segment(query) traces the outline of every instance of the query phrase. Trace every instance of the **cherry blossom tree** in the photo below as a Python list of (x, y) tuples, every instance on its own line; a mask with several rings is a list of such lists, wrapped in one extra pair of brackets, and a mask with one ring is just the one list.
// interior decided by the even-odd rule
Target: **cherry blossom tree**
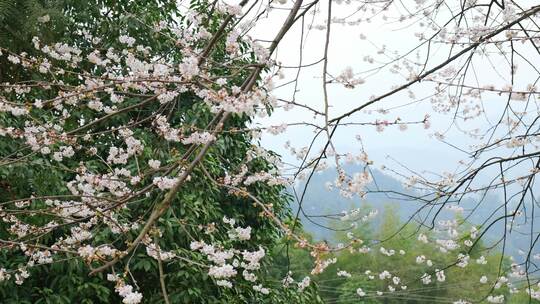
[[(339, 190), (346, 197), (367, 197), (371, 194), (385, 194), (390, 198), (415, 203), (418, 207), (407, 223), (416, 223), (418, 242), (433, 243), (454, 259), (453, 263), (434, 266), (431, 272), (416, 275), (427, 285), (431, 284), (439, 270), (451, 266), (466, 267), (473, 251), (490, 234), (498, 235), (489, 241), (488, 249), (503, 251), (496, 266), (501, 274), (509, 271), (514, 279), (493, 283), (494, 287), (508, 283), (512, 293), (524, 292), (531, 299), (537, 299), (536, 265), (538, 232), (534, 227), (536, 200), (535, 177), (538, 172), (537, 99), (538, 57), (537, 15), (540, 9), (537, 3), (513, 1), (412, 1), (408, 2), (378, 1), (357, 3), (351, 12), (349, 2), (321, 3), (318, 11), (304, 28), (322, 33), (320, 58), (316, 60), (299, 56), (298, 73), (292, 76), (290, 98), (283, 101), (311, 113), (317, 123), (302, 124), (317, 134), (304, 146), (286, 145), (300, 163), (292, 171), (293, 177), (307, 180), (297, 192), (298, 214), (317, 224), (318, 218), (353, 220), (350, 230), (356, 226), (355, 220), (365, 217), (355, 209), (341, 214), (315, 214), (305, 211), (304, 197), (315, 172), (333, 166), (337, 172), (337, 179), (329, 181), (328, 187)], [(398, 135), (384, 135), (395, 128), (404, 134), (411, 133), (416, 124), (424, 127), (432, 138), (446, 145), (448, 151), (457, 151), (462, 159), (447, 171), (418, 171), (398, 159), (393, 160), (393, 166), (379, 164), (383, 171), (400, 179), (410, 191), (379, 188), (371, 172), (376, 166), (367, 143), (371, 139), (366, 127), (373, 126), (380, 134), (370, 142), (390, 140)], [(301, 78), (300, 70), (313, 64), (320, 64), (321, 102), (297, 104)], [(395, 30), (408, 37), (393, 45), (397, 50), (386, 46), (388, 36), (370, 37), (370, 31), (386, 32), (369, 26), (371, 22), (379, 25), (400, 24)], [(510, 265), (504, 265), (504, 256), (511, 238), (527, 238), (521, 253)], [(373, 48), (373, 54), (361, 49), (361, 63), (346, 46), (353, 39), (360, 39)], [(503, 302), (505, 295), (495, 293), (479, 294), (476, 299), (452, 299), (459, 303), (474, 301)], [(358, 154), (339, 146), (344, 137), (358, 142)], [(447, 222), (444, 213), (464, 213), (464, 220)], [(343, 167), (348, 163), (358, 163), (362, 169), (358, 172), (347, 172)], [(436, 234), (430, 239), (421, 230), (448, 231), (447, 235)], [(472, 219), (476, 222), (466, 234), (458, 231)], [(399, 233), (399, 229), (387, 239), (370, 240), (382, 246)], [(368, 241), (361, 236), (356, 236), (342, 248), (349, 248), (357, 238)], [(410, 48), (401, 47), (407, 41), (415, 41)], [(439, 155), (440, 162), (449, 162), (444, 155)], [(343, 33), (343, 29), (351, 29), (350, 33)]]
[[(245, 2), (235, 6), (221, 3), (193, 2), (189, 10), (180, 7), (167, 13), (174, 14), (150, 24), (144, 15), (121, 11), (123, 6), (104, 6), (111, 14), (137, 30), (118, 28), (110, 32), (111, 21), (104, 17), (104, 24), (82, 25), (74, 17), (75, 39), (47, 44), (37, 36), (31, 40), (32, 51), (16, 53), (2, 46), (2, 56), (8, 61), (9, 81), (2, 84), (2, 253), (5, 258), (0, 271), (4, 297), (18, 303), (42, 298), (37, 288), (63, 290), (58, 294), (47, 295), (48, 301), (89, 301), (139, 303), (145, 297), (148, 301), (193, 302), (204, 297), (210, 302), (241, 302), (243, 298), (261, 298), (261, 302), (273, 302), (294, 297), (309, 297), (310, 292), (297, 296), (282, 288), (274, 288), (264, 275), (265, 255), (275, 240), (283, 235), (284, 222), (290, 217), (283, 191), (284, 182), (276, 173), (273, 154), (253, 145), (247, 125), (255, 112), (271, 110), (273, 99), (257, 81), (270, 54), (293, 21), (292, 16), (276, 34), (276, 43), (269, 50), (235, 30)], [(64, 290), (80, 283), (84, 292)], [(47, 272), (55, 282), (39, 282)], [(39, 21), (46, 25), (52, 20), (45, 14)], [(266, 202), (251, 201), (250, 196), (257, 196)]]
[[(295, 299), (298, 303), (319, 301), (310, 282), (334, 263), (342, 250), (361, 255), (374, 250), (387, 257), (401, 252), (402, 248), (385, 249), (384, 244), (416, 224), (409, 237), (422, 244), (431, 244), (447, 257), (436, 264), (423, 254), (405, 263), (432, 261), (427, 270), (409, 276), (425, 285), (446, 281), (446, 275), (469, 267), (472, 253), (493, 229), (503, 229), (498, 239), (485, 242), (483, 250), (502, 251), (494, 265), (500, 275), (488, 282), (494, 287), (474, 299), (450, 299), (457, 304), (483, 300), (501, 304), (509, 294), (527, 294), (530, 300), (540, 298), (536, 266), (539, 232), (534, 228), (536, 199), (535, 177), (540, 171), (537, 93), (540, 36), (539, 3), (524, 1), (439, 1), (243, 1), (233, 3), (218, 1), (149, 2), (149, 7), (130, 10), (128, 2), (97, 1), (96, 15), (84, 20), (69, 16), (75, 6), (64, 9), (70, 29), (69, 36), (42, 37), (39, 29), (23, 51), (0, 44), (2, 70), (0, 105), (0, 251), (2, 255), (0, 274), (3, 295), (18, 303), (41, 298), (49, 285), (39, 280), (49, 270), (64, 286), (81, 284), (88, 293), (53, 295), (57, 301), (101, 301), (187, 303), (191, 302), (278, 303)], [(300, 215), (311, 221), (324, 217), (348, 223), (351, 233), (361, 221), (369, 221), (377, 214), (356, 209), (318, 216), (305, 212), (304, 197), (314, 173), (330, 168), (338, 174), (327, 186), (352, 199), (381, 193), (417, 204), (417, 210), (401, 228), (379, 240), (352, 233), (344, 245), (313, 241), (301, 234)], [(393, 140), (388, 129), (396, 128), (406, 136), (415, 129), (427, 129), (430, 137), (463, 154), (449, 172), (420, 172), (399, 161), (381, 170), (398, 178), (412, 191), (373, 188), (375, 162), (365, 141), (367, 127), (376, 129), (380, 140)], [(297, 277), (293, 272), (277, 279), (268, 273), (272, 258), (268, 253), (281, 243), (308, 251), (314, 261), (309, 276)], [(259, 139), (270, 135), (286, 137), (290, 127), (305, 129), (312, 137), (287, 143), (286, 148), (298, 162), (289, 165), (261, 145)], [(376, 44), (364, 29), (372, 23), (397, 25), (407, 42), (398, 49)], [(371, 290), (358, 285), (357, 297), (390, 295), (409, 284), (387, 270), (361, 265), (387, 283), (387, 290)], [(522, 258), (504, 264), (506, 244), (516, 234), (525, 235), (529, 241)], [(371, 44), (358, 58), (350, 58), (340, 43), (352, 41), (348, 35)], [(309, 86), (318, 92), (315, 102), (303, 99), (302, 91)], [(356, 153), (342, 148), (338, 140), (357, 141)], [(56, 21), (44, 13), (36, 22), (44, 28)], [(301, 76), (316, 68), (317, 85)], [(362, 169), (348, 173), (343, 165), (354, 162)], [(464, 213), (458, 221), (445, 218), (446, 212)], [(80, 278), (79, 282), (59, 280), (61, 272), (71, 273), (64, 278)], [(294, 215), (288, 205), (292, 198), (299, 207)], [(488, 194), (500, 195), (501, 200), (487, 201)], [(348, 65), (332, 64), (341, 55)], [(352, 277), (348, 272), (338, 272), (337, 277)], [(260, 123), (266, 117), (278, 123)], [(498, 292), (504, 284), (507, 295)], [(464, 204), (472, 196), (475, 204)]]

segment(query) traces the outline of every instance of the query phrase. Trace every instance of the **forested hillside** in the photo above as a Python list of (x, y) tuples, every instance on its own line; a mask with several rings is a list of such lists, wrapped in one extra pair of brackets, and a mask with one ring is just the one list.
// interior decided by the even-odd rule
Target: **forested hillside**
[[(341, 195), (339, 189), (331, 189), (327, 185), (336, 179), (335, 169), (331, 168), (324, 171), (315, 173), (310, 180), (299, 212), (298, 200), (293, 200), (292, 207), (293, 213), (298, 213), (305, 230), (316, 240), (325, 240), (333, 243), (337, 242), (335, 230), (347, 229), (350, 224), (341, 220), (343, 214), (352, 209), (362, 209), (369, 208), (382, 214), (385, 208), (391, 207), (402, 222), (410, 221), (413, 225), (423, 221), (430, 209), (422, 209), (423, 205), (421, 201), (411, 199), (411, 197), (420, 197), (422, 193), (405, 185), (397, 179), (376, 169), (371, 170), (373, 181), (366, 186), (366, 195), (362, 198), (357, 197), (349, 198)], [(496, 210), (497, 202), (503, 200), (500, 193), (490, 193), (486, 195), (471, 195), (461, 200), (459, 204), (448, 204), (459, 208), (449, 207), (441, 213), (438, 220), (445, 220), (452, 219), (457, 215), (464, 219), (471, 225), (483, 225), (486, 217), (496, 217), (502, 214), (502, 210)], [(530, 221), (519, 221), (514, 228), (513, 237), (506, 243), (505, 253), (519, 261), (525, 259), (531, 240), (522, 234), (531, 230), (540, 230)], [(500, 224), (493, 227), (486, 235), (486, 241), (490, 243), (496, 243), (504, 231), (504, 225)], [(295, 186), (296, 193), (300, 199), (306, 184), (304, 180)], [(348, 165), (343, 168), (348, 174), (352, 175), (360, 170), (358, 166)], [(375, 216), (371, 221), (373, 229), (377, 230), (381, 222), (381, 216)], [(534, 252), (540, 252), (540, 244), (536, 244)], [(294, 197), (294, 191), (289, 187), (289, 191)], [(478, 204), (484, 201), (488, 204)], [(526, 204), (531, 205), (530, 199)]]

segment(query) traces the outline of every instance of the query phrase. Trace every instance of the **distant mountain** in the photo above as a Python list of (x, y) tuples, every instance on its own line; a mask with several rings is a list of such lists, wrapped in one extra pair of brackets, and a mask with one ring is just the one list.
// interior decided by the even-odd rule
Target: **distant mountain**
[[(328, 190), (325, 184), (336, 179), (335, 169), (331, 168), (325, 171), (315, 173), (310, 180), (304, 196), (301, 211), (297, 200), (292, 205), (293, 212), (299, 212), (304, 229), (308, 232), (317, 240), (326, 240), (332, 243), (335, 237), (335, 232), (327, 227), (337, 229), (346, 228), (346, 224), (339, 220), (341, 213), (368, 205), (382, 213), (385, 206), (392, 206), (398, 211), (402, 221), (412, 220), (421, 221), (427, 218), (425, 222), (430, 224), (433, 217), (439, 206), (423, 209), (418, 214), (418, 210), (424, 205), (421, 201), (408, 198), (428, 195), (404, 187), (400, 181), (375, 169), (370, 169), (373, 180), (367, 187), (369, 193), (362, 199), (356, 196), (351, 199), (343, 197), (337, 189)], [(489, 216), (493, 220), (504, 214), (502, 209), (496, 210), (501, 204), (502, 198), (492, 194), (482, 198), (476, 197), (465, 197), (458, 205), (464, 209), (462, 216), (467, 218), (470, 223), (480, 226)], [(528, 250), (530, 243), (530, 237), (523, 235), (523, 232), (530, 232), (532, 223), (528, 221), (513, 229), (512, 235), (507, 239), (506, 252), (520, 260), (520, 250)], [(486, 235), (486, 240), (495, 242), (501, 238), (504, 232), (504, 220), (494, 224)], [(303, 181), (288, 191), (300, 200), (307, 181)], [(455, 213), (444, 208), (435, 220), (446, 220), (454, 218)], [(359, 166), (349, 165), (343, 168), (347, 173), (351, 175), (362, 170)], [(540, 244), (536, 244), (533, 254), (540, 253)], [(375, 229), (379, 222), (376, 217), (372, 222)], [(540, 222), (532, 230), (539, 231)]]

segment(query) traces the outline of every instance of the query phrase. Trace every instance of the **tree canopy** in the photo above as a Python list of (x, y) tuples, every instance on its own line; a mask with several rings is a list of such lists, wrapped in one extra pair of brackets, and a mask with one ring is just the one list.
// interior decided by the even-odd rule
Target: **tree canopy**
[[(347, 302), (390, 303), (442, 301), (452, 303), (527, 301), (540, 300), (540, 282), (537, 272), (539, 231), (534, 226), (537, 203), (536, 175), (540, 173), (538, 87), (540, 5), (513, 1), (339, 1), (229, 1), (30, 0), (18, 1), (0, 0), (0, 257), (0, 299), (5, 303), (342, 303)], [(399, 141), (405, 136), (383, 134), (395, 125), (401, 133), (411, 128), (436, 129), (428, 136), (464, 156), (450, 171), (416, 170), (396, 160), (394, 167), (380, 166), (381, 172), (398, 177), (404, 186), (385, 190), (377, 184), (374, 159), (365, 143), (370, 133), (363, 128), (374, 127), (378, 141)], [(342, 27), (377, 32), (372, 23), (398, 26), (415, 41), (409, 49), (410, 38), (397, 37), (397, 51), (368, 40), (377, 51), (353, 59), (345, 55), (356, 47)], [(333, 170), (324, 187), (353, 202), (348, 210), (309, 210), (305, 203), (306, 192), (317, 193), (325, 188), (312, 189), (318, 171)], [(309, 130), (284, 144), (291, 157), (285, 158), (265, 146), (263, 136), (285, 134), (290, 126)], [(366, 203), (374, 193), (416, 207), (404, 217), (393, 208), (372, 208)], [(303, 230), (301, 220), (335, 233), (332, 240), (317, 240)], [(515, 236), (526, 238), (519, 258), (508, 256), (507, 243)], [(354, 103), (337, 102), (352, 91)], [(317, 67), (317, 72), (306, 79), (304, 73)], [(317, 103), (303, 102), (307, 92)], [(353, 162), (355, 173), (344, 170)], [(352, 69), (362, 60), (362, 71)], [(451, 158), (440, 154), (442, 164)], [(364, 42), (367, 35), (355, 33)]]

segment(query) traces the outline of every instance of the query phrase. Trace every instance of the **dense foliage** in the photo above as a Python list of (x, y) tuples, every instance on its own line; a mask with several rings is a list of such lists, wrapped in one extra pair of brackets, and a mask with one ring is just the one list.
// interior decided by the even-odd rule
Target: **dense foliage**
[[(276, 167), (267, 160), (275, 156), (253, 145), (253, 136), (245, 130), (251, 119), (250, 113), (239, 113), (224, 122), (223, 129), (232, 131), (219, 136), (199, 165), (193, 169), (181, 190), (173, 194), (172, 202), (137, 248), (128, 249), (144, 225), (149, 213), (158, 208), (169, 186), (156, 183), (156, 177), (163, 175), (163, 183), (174, 179), (165, 176), (180, 175), (201, 147), (169, 138), (163, 128), (179, 126), (176, 136), (186, 138), (213, 125), (212, 108), (198, 90), (203, 86), (220, 89), (225, 81), (224, 91), (240, 85), (252, 74), (245, 66), (256, 61), (250, 44), (239, 40), (233, 53), (226, 51), (226, 37), (218, 30), (228, 16), (227, 8), (196, 1), (191, 2), (189, 12), (180, 11), (174, 1), (56, 1), (1, 1), (0, 12), (5, 30), (1, 39), (2, 80), (4, 84), (1, 100), (0, 172), (1, 182), (0, 198), (3, 221), (0, 225), (1, 284), (0, 297), (3, 303), (93, 303), (136, 302), (141, 292), (146, 303), (163, 302), (163, 287), (171, 303), (275, 303), (312, 297), (308, 291), (299, 295), (292, 290), (274, 288), (268, 297), (252, 286), (266, 283), (265, 269), (271, 262), (271, 256), (251, 268), (260, 278), (220, 288), (216, 286), (216, 276), (211, 277), (206, 256), (190, 248), (191, 243), (202, 241), (240, 256), (242, 251), (264, 252), (270, 250), (282, 235), (273, 219), (241, 192), (222, 187), (219, 177), (240, 172), (272, 172)], [(268, 204), (273, 216), (285, 221), (290, 215), (283, 186), (254, 181), (241, 187)], [(204, 75), (172, 76), (173, 68), (192, 59), (189, 49), (202, 49), (210, 43), (215, 43), (206, 61)], [(89, 275), (90, 271), (105, 261), (121, 256), (123, 250), (130, 255), (104, 271)], [(240, 240), (230, 235), (238, 227), (246, 227), (247, 236)], [(22, 116), (8, 109), (14, 105), (21, 105)], [(158, 82), (145, 82), (144, 77), (153, 77)], [(217, 34), (218, 42), (209, 42)], [(262, 110), (271, 110), (268, 103)]]

